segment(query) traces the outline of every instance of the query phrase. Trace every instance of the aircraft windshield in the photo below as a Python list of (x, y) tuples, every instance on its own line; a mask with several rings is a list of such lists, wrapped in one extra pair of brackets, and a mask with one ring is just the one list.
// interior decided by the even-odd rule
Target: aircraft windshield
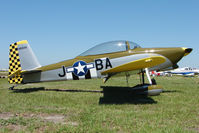
[(80, 56), (95, 55), (109, 53), (117, 52), (126, 51), (130, 48), (130, 49), (134, 49), (140, 47), (138, 44), (132, 42), (126, 41), (110, 41), (112, 42), (108, 42), (97, 45), (92, 48), (91, 48), (83, 53), (78, 56)]

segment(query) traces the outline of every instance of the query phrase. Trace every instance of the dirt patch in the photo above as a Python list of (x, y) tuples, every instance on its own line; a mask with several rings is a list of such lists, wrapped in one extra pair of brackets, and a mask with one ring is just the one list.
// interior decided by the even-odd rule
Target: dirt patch
[(63, 115), (54, 114), (52, 115), (41, 115), (40, 118), (45, 121), (50, 122), (52, 122), (56, 124), (61, 123), (61, 124), (65, 124), (65, 116)]
[(26, 114), (16, 114), (16, 116), (25, 118), (29, 119), (30, 118), (37, 118), (37, 115), (35, 114), (28, 114), (24, 113)]
[(6, 120), (11, 119), (9, 118), (16, 116), (14, 114), (10, 113), (0, 113), (0, 119)]
[(79, 124), (76, 122), (67, 122), (68, 125), (74, 126), (78, 126)]
[(52, 122), (56, 124), (64, 124), (73, 126), (77, 126), (80, 125), (76, 122), (69, 121), (65, 120), (68, 118), (66, 116), (58, 114), (50, 114), (52, 115), (48, 114), (49, 115), (45, 114), (44, 116), (44, 114), (38, 117), (42, 118), (41, 119), (47, 122)]
[(24, 131), (22, 130), (26, 128), (25, 127), (20, 125), (8, 125), (6, 128), (10, 130), (15, 132), (21, 130), (19, 131)]
[[(39, 119), (45, 122), (51, 122), (55, 124), (61, 124), (65, 125), (63, 124), (74, 126), (78, 126), (79, 124), (77, 122), (67, 121), (67, 117), (65, 115), (57, 114), (36, 114), (30, 113), (32, 114), (28, 113), (21, 113), (17, 114), (19, 113), (14, 114), (7, 112), (5, 113), (0, 113), (0, 119), (7, 120), (12, 119), (14, 117), (22, 117), (26, 119), (34, 118)], [(8, 128), (13, 126), (13, 129), (17, 129), (16, 130), (20, 128), (21, 129), (21, 127), (20, 127), (21, 125), (9, 125), (9, 127)], [(14, 127), (15, 126), (17, 127)]]

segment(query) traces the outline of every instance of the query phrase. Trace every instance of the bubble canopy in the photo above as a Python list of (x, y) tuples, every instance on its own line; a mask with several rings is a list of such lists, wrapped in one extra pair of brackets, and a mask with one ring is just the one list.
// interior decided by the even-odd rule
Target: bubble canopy
[(79, 55), (80, 56), (95, 55), (110, 53), (119, 52), (126, 51), (132, 49), (139, 48), (141, 47), (137, 44), (133, 42), (127, 41), (109, 41), (111, 42), (107, 42), (100, 44), (99, 44), (91, 48)]

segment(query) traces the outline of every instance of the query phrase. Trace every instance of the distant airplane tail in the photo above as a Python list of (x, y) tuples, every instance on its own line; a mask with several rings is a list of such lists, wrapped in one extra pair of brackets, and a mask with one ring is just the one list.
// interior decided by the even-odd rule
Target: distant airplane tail
[(34, 70), (35, 69), (41, 66), (38, 61), (31, 48), (27, 40), (22, 40), (24, 41), (21, 41), (11, 44), (9, 48), (10, 49), (9, 56), (9, 73), (8, 80), (10, 84), (21, 84), (23, 81), (22, 71)]

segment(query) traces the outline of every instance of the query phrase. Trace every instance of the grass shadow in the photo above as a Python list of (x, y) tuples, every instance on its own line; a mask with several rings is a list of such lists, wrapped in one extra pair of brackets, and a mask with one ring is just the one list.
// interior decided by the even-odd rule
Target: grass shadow
[(135, 96), (137, 97), (133, 96), (135, 97), (125, 97), (121, 98), (120, 96), (120, 98), (116, 97), (108, 97), (104, 98), (106, 97), (101, 97), (99, 101), (99, 104), (157, 104), (157, 102), (152, 99), (152, 98), (144, 96)]
[(38, 88), (34, 88), (16, 89), (12, 89), (13, 93), (30, 93), (38, 91), (47, 91), (64, 92), (82, 92), (99, 93), (103, 93), (103, 97), (100, 97), (99, 102), (99, 104), (156, 104), (157, 102), (152, 99), (153, 98), (147, 96), (147, 94), (140, 94), (141, 91), (144, 91), (142, 90), (140, 91), (136, 90), (133, 91), (128, 89), (132, 87), (111, 87), (111, 90), (109, 87), (105, 89), (103, 87), (103, 91), (97, 90), (89, 90), (65, 89), (45, 89), (45, 87), (40, 87)]
[(85, 92), (98, 93), (102, 93), (102, 91), (98, 90), (84, 90), (80, 89), (82, 90), (74, 89), (45, 89), (45, 91), (54, 91), (67, 92)]
[(32, 88), (18, 89), (12, 89), (12, 92), (15, 93), (29, 93), (39, 91), (43, 91), (46, 89), (44, 87), (40, 87), (38, 88)]
[(175, 92), (179, 93), (183, 91), (175, 90), (163, 90), (162, 94), (163, 93), (177, 93)]
[(103, 97), (100, 98), (99, 103), (100, 104), (155, 104), (158, 102), (154, 101), (151, 97), (148, 97), (147, 93), (142, 93), (147, 90), (135, 90), (131, 88), (133, 87), (127, 87), (109, 86), (111, 87), (107, 86), (106, 87), (102, 87), (103, 89)]
[(98, 93), (102, 93), (102, 91), (96, 90), (84, 90), (70, 89), (45, 89), (45, 87), (41, 87), (37, 88), (32, 88), (18, 89), (14, 89), (12, 90), (14, 94), (15, 93), (29, 93), (39, 91), (56, 91), (59, 92), (57, 91), (62, 92), (87, 92)]

